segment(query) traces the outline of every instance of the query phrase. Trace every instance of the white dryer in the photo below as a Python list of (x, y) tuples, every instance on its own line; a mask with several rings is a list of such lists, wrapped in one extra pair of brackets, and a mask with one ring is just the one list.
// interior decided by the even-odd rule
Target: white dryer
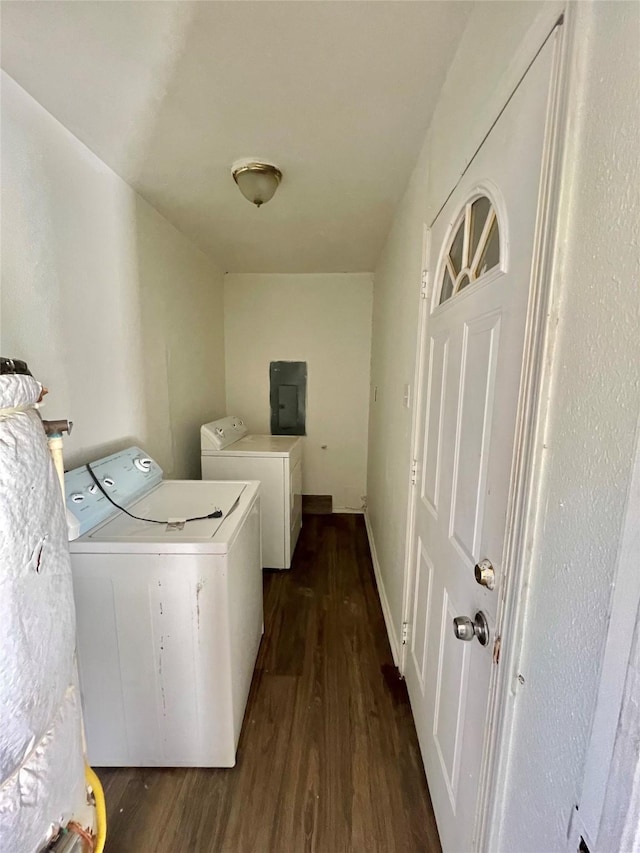
[[(95, 766), (158, 766), (233, 767), (239, 736), (263, 627), (262, 568), (260, 545), (260, 488), (258, 482), (163, 481), (161, 468), (138, 448), (133, 447), (92, 463), (95, 481), (85, 466), (65, 474), (66, 504), (75, 521), (70, 548), (77, 617), (77, 650), (89, 761)], [(117, 509), (99, 489), (96, 480), (111, 499), (127, 510)]]
[(302, 442), (300, 436), (250, 435), (241, 418), (229, 416), (201, 426), (202, 479), (230, 480), (235, 479), (258, 479), (262, 485), (262, 534), (263, 564), (264, 568), (289, 569), (302, 524)]

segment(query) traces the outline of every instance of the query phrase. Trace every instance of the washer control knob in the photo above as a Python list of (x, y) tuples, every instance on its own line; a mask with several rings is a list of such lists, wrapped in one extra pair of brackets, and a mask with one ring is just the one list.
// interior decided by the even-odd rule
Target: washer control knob
[(98, 488), (95, 483), (92, 483), (88, 488), (87, 490), (89, 494), (93, 495), (97, 493), (98, 492)]
[(80, 503), (84, 501), (85, 500), (85, 496), (83, 494), (79, 493), (75, 493), (70, 496), (71, 497), (71, 501), (75, 503)]
[(152, 462), (151, 458), (145, 457), (138, 457), (134, 460), (134, 464), (136, 468), (144, 473), (146, 473), (150, 470)]
[(105, 479), (104, 477), (103, 484), (109, 488), (113, 488), (115, 484), (114, 480), (110, 477), (106, 477)]

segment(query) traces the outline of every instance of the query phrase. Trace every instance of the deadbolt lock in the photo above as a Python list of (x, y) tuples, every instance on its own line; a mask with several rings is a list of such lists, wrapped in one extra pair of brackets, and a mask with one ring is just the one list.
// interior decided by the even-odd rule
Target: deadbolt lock
[(495, 570), (489, 559), (484, 559), (475, 565), (474, 571), (476, 582), (490, 590), (493, 590), (495, 586)]

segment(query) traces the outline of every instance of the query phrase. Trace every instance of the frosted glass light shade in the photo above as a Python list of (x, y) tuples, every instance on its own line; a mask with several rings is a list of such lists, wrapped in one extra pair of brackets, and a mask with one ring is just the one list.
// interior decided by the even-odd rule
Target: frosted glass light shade
[(232, 171), (233, 176), (241, 192), (247, 199), (258, 207), (267, 202), (273, 197), (282, 177), (282, 173), (277, 167), (264, 163), (254, 162), (234, 167)]

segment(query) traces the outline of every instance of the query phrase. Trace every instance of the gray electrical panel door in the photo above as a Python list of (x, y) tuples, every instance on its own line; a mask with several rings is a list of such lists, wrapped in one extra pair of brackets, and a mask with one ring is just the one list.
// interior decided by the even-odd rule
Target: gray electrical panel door
[(275, 435), (305, 435), (306, 394), (307, 367), (306, 362), (293, 362), (277, 361), (270, 363), (270, 389), (271, 433)]

